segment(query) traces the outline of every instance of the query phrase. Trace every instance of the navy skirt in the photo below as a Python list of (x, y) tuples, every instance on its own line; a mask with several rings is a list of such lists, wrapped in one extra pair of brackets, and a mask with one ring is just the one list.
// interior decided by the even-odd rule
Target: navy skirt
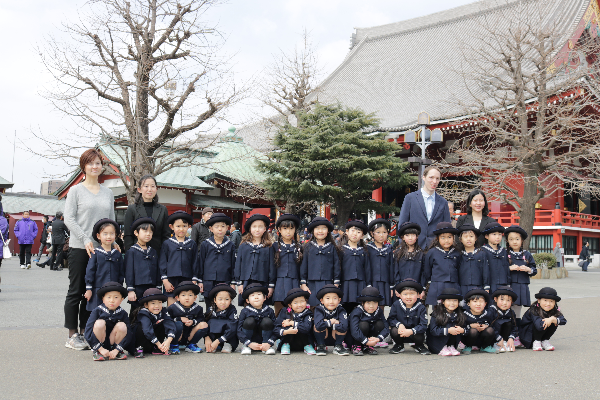
[(520, 306), (531, 306), (531, 301), (530, 297), (529, 284), (518, 283), (512, 282), (511, 287), (518, 296), (517, 300), (512, 304)]
[(432, 281), (430, 284), (429, 289), (425, 303), (427, 305), (436, 305), (438, 296), (444, 289), (449, 288), (454, 288), (459, 290), (461, 289), (458, 283), (448, 282), (436, 282)]
[[(258, 283), (268, 288), (268, 283), (259, 281), (251, 280), (247, 281), (243, 281), (242, 284), (245, 289), (249, 284), (254, 283)], [(246, 306), (247, 304), (245, 299), (238, 292), (238, 306)], [(273, 297), (266, 299), (263, 305), (273, 305)]]
[(347, 280), (342, 283), (342, 287), (343, 293), (342, 303), (358, 303), (357, 297), (361, 295), (362, 290), (367, 286), (364, 281), (356, 280)]
[(314, 281), (308, 280), (307, 285), (311, 293), (311, 295), (308, 302), (311, 307), (315, 307), (321, 304), (319, 299), (317, 299), (317, 292), (321, 289), (325, 286), (325, 285), (333, 283), (331, 281), (327, 280), (322, 280)]
[(460, 286), (461, 294), (463, 295), (463, 299), (466, 303), (466, 295), (470, 290), (475, 289), (481, 289), (484, 287), (481, 285), (462, 285)]
[(97, 295), (97, 290), (98, 292), (99, 288), (92, 288), (91, 291), (92, 291), (92, 295), (91, 299), (87, 302), (86, 309), (88, 311), (92, 311), (98, 306), (102, 303), (102, 299), (99, 299)]
[(231, 321), (227, 319), (212, 318), (208, 320), (209, 331), (210, 333), (220, 335), (224, 332), (227, 327), (233, 326), (233, 331), (237, 330), (237, 321)]
[(376, 287), (384, 298), (385, 299), (380, 302), (380, 306), (391, 306), (394, 300), (395, 299), (391, 297), (391, 293), (390, 284), (387, 282), (375, 281), (377, 282), (373, 282), (373, 286)]
[[(182, 282), (185, 281), (192, 281), (192, 278), (180, 277), (168, 277), (167, 280), (173, 285), (174, 289)], [(174, 297), (174, 294), (173, 296), (174, 291), (168, 293), (163, 285), (163, 294), (164, 294), (168, 297)]]
[(278, 277), (276, 281), (274, 294), (273, 297), (273, 302), (283, 302), (286, 297), (289, 290), (300, 287), (299, 280), (294, 278), (284, 277)]

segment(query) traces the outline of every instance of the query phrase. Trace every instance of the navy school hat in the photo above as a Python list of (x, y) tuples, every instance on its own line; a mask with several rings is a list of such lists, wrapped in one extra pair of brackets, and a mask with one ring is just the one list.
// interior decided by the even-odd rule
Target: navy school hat
[(357, 302), (364, 303), (362, 302), (371, 301), (381, 302), (384, 298), (376, 287), (366, 287), (361, 291), (361, 295), (357, 297)]
[(330, 293), (334, 293), (338, 295), (341, 299), (343, 296), (343, 291), (338, 287), (333, 284), (327, 284), (317, 292), (317, 299), (322, 299), (326, 294)]
[(229, 226), (233, 223), (232, 219), (223, 213), (213, 213), (211, 217), (205, 223), (206, 227), (210, 227), (216, 223), (220, 222), (224, 222), (225, 224)]
[(459, 234), (466, 231), (470, 231), (474, 232), (476, 236), (479, 236), (480, 235), (480, 231), (474, 225), (468, 224), (463, 224), (458, 228), (458, 232)]
[(418, 236), (421, 232), (421, 227), (417, 223), (407, 222), (403, 222), (398, 229), (398, 236), (401, 237), (407, 229), (416, 229), (418, 232)]
[(542, 299), (542, 298), (554, 300), (557, 302), (561, 301), (561, 297), (558, 296), (557, 291), (553, 288), (549, 287), (545, 287), (541, 289), (540, 290), (535, 296), (536, 299)]
[(500, 286), (493, 292), (492, 297), (494, 298), (498, 297), (502, 295), (507, 295), (512, 297), (513, 301), (513, 302), (517, 300), (518, 296), (513, 290), (510, 286)]
[(437, 236), (438, 235), (445, 233), (451, 233), (455, 235), (458, 233), (458, 230), (452, 226), (453, 225), (449, 222), (441, 222), (436, 225), (436, 230), (433, 231), (433, 234)]
[(140, 225), (148, 224), (152, 225), (154, 231), (156, 228), (156, 223), (152, 218), (146, 217), (142, 217), (144, 218), (139, 218), (134, 221), (131, 226), (131, 230), (132, 232), (136, 230)]
[(118, 237), (120, 231), (119, 226), (116, 221), (113, 220), (108, 218), (104, 218), (96, 222), (96, 223), (93, 228), (92, 235), (93, 239), (97, 241), (98, 241), (97, 235), (100, 233), (100, 229), (103, 225), (108, 223), (113, 225), (115, 230), (115, 237)]
[(489, 294), (486, 290), (479, 288), (474, 288), (466, 293), (465, 297), (465, 301), (468, 301), (469, 297), (476, 295), (479, 295), (485, 298), (486, 303), (489, 303), (490, 298)]
[(387, 219), (379, 218), (374, 220), (369, 223), (368, 228), (369, 231), (372, 231), (376, 228), (374, 228), (376, 225), (383, 224), (387, 229), (389, 232), (391, 229), (391, 223)]
[(497, 222), (493, 221), (495, 222), (491, 222), (486, 225), (481, 233), (485, 235), (495, 232), (503, 233), (505, 232), (505, 228)]
[(290, 304), (294, 299), (300, 297), (304, 297), (307, 301), (310, 296), (310, 293), (299, 288), (294, 288), (290, 290), (289, 290), (284, 300), (283, 301), (283, 305), (286, 306)]
[(174, 297), (179, 295), (182, 291), (193, 291), (194, 294), (197, 295), (200, 293), (200, 289), (198, 285), (191, 281), (182, 281), (182, 282), (178, 284), (176, 288), (174, 289), (173, 294)]
[(118, 291), (122, 296), (123, 297), (127, 297), (127, 290), (120, 284), (116, 282), (107, 282), (97, 291), (97, 295), (99, 299), (102, 299), (105, 294), (112, 291)]
[(142, 298), (140, 300), (139, 298), (139, 303), (143, 305), (145, 303), (150, 302), (148, 301), (158, 300), (164, 302), (168, 301), (167, 300), (167, 296), (163, 294), (161, 290), (157, 288), (148, 288), (143, 294)]
[(412, 288), (416, 290), (419, 294), (423, 292), (423, 286), (418, 282), (413, 279), (409, 278), (406, 278), (395, 286), (395, 290), (399, 293), (401, 293), (403, 288)]
[(193, 217), (189, 214), (184, 211), (178, 210), (180, 211), (176, 211), (168, 217), (167, 222), (168, 225), (172, 225), (177, 220), (181, 219), (186, 222), (190, 225), (193, 225)]
[(275, 228), (279, 228), (280, 224), (285, 221), (291, 221), (295, 224), (296, 228), (299, 228), (301, 223), (300, 218), (293, 214), (281, 214), (279, 218), (277, 220), (275, 224)]
[(523, 228), (522, 228), (518, 225), (511, 225), (510, 227), (505, 229), (504, 232), (504, 233), (507, 237), (509, 233), (514, 232), (519, 233), (521, 236), (523, 241), (524, 240), (528, 237), (528, 235)]
[(242, 294), (242, 298), (246, 300), (247, 300), (250, 294), (261, 291), (265, 296), (268, 294), (268, 288), (264, 286), (259, 283), (252, 283), (245, 287)]
[(249, 233), (252, 223), (258, 220), (263, 221), (267, 229), (270, 225), (270, 218), (265, 215), (261, 214), (253, 214), (244, 224), (244, 233)]
[(352, 220), (354, 221), (350, 221), (345, 225), (345, 229), (347, 230), (351, 227), (355, 227), (359, 229), (364, 233), (362, 234), (367, 234), (368, 230), (368, 228), (366, 224), (361, 220)]
[(458, 289), (454, 288), (444, 288), (441, 293), (438, 295), (437, 300), (452, 299), (461, 300), (464, 298), (463, 297)]
[(220, 283), (216, 285), (210, 290), (210, 291), (207, 297), (208, 297), (208, 305), (217, 294), (222, 291), (226, 291), (230, 294), (232, 301), (236, 296), (237, 294), (235, 290), (228, 284), (224, 283)]
[(312, 233), (314, 229), (318, 226), (323, 225), (327, 226), (329, 232), (333, 231), (333, 224), (326, 218), (322, 217), (318, 216), (320, 217), (315, 217), (308, 226), (308, 231)]

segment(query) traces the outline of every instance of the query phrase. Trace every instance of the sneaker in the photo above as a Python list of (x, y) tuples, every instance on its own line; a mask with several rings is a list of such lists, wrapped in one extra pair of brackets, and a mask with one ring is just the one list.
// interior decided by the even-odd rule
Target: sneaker
[(414, 346), (414, 351), (422, 355), (430, 355), (431, 353), (424, 345), (420, 345), (418, 346)]
[(135, 356), (133, 357), (138, 358), (145, 358), (144, 352), (142, 347), (139, 347), (136, 349)]
[(45, 264), (37, 262), (36, 265), (41, 268), (45, 268)]
[(505, 344), (501, 346), (499, 346), (495, 345), (498, 347), (498, 352), (500, 353), (504, 353), (508, 351), (508, 348), (506, 344)]
[(275, 355), (276, 353), (276, 352), (273, 346), (271, 347), (266, 351), (264, 351), (262, 352), (266, 355)]
[(448, 346), (444, 346), (440, 352), (438, 354), (441, 356), (452, 356), (452, 354)]
[(202, 349), (200, 348), (195, 344), (192, 343), (187, 345), (185, 351), (188, 352), (197, 353), (201, 353), (202, 351)]
[(180, 355), (180, 351), (179, 346), (178, 344), (171, 344), (170, 346), (170, 350), (171, 354), (176, 355)]
[(155, 345), (152, 351), (152, 354), (155, 355), (163, 355), (164, 353)]
[(104, 361), (105, 359), (99, 352), (95, 351), (93, 353), (93, 360), (96, 361)]
[(31, 264), (27, 264), (26, 269), (31, 269)]
[(184, 351), (187, 347), (187, 345), (180, 345), (182, 344), (178, 345), (178, 347), (180, 351)]
[(363, 354), (362, 346), (353, 345), (352, 347), (352, 351), (353, 355), (358, 356), (362, 356)]
[(460, 352), (453, 346), (449, 346), (448, 348), (452, 356), (459, 356), (460, 354)]
[(519, 337), (518, 337), (514, 339), (514, 342), (515, 348), (524, 348), (524, 346), (521, 342)]
[(291, 354), (290, 344), (289, 344), (286, 343), (281, 346), (281, 354), (283, 355), (287, 355)]
[(120, 351), (115, 358), (115, 360), (125, 360), (127, 359), (127, 355), (122, 351)]
[(316, 355), (316, 352), (312, 345), (309, 344), (309, 345), (304, 346), (304, 352), (308, 355)]
[(460, 342), (459, 343), (457, 347), (458, 350), (461, 351), (467, 347), (464, 343)]
[(464, 347), (461, 352), (462, 352), (462, 354), (466, 355), (470, 355), (472, 351), (472, 347), (470, 346), (466, 346), (468, 347)]
[(496, 347), (492, 346), (487, 346), (489, 347), (482, 348), (481, 351), (484, 352), (488, 353), (497, 354), (499, 351)]
[(404, 352), (405, 351), (403, 342), (398, 344), (395, 344), (389, 351), (390, 354), (399, 354)]
[(317, 345), (316, 348), (316, 355), (319, 356), (326, 356), (327, 354), (326, 346), (324, 345)]
[(506, 345), (504, 346), (506, 351), (509, 352), (513, 352), (516, 350), (514, 349), (509, 347), (508, 344), (504, 344)]
[(541, 341), (534, 341), (532, 346), (532, 350), (535, 351), (543, 351), (542, 345)]
[(384, 341), (379, 341), (381, 342), (376, 343), (375, 347), (379, 347), (386, 348), (390, 345)]
[[(346, 348), (342, 345), (335, 345), (333, 349), (333, 354), (336, 355), (343, 356), (347, 356), (351, 354), (350, 350)], [(324, 346), (324, 352), (326, 348)]]
[(223, 346), (221, 350), (221, 353), (231, 353), (232, 351), (232, 345), (226, 342)]
[(65, 345), (65, 347), (70, 348), (76, 350), (84, 350), (88, 348), (89, 348), (85, 342), (81, 339), (81, 334), (80, 336), (77, 332), (68, 339)]
[(541, 345), (545, 351), (551, 351), (555, 350), (555, 347), (553, 345), (552, 346), (548, 340), (545, 340), (541, 342)]
[(26, 269), (26, 266), (24, 265), (20, 265), (21, 270), (22, 269)]
[(241, 353), (241, 355), (249, 355), (253, 352), (252, 351), (249, 347), (244, 345), (242, 348)]
[(363, 353), (369, 355), (378, 355), (377, 349), (376, 351), (375, 348), (370, 346), (366, 346), (363, 350)]
[(478, 351), (481, 349), (477, 346), (472, 346), (472, 351)]
[(85, 339), (84, 335), (83, 334), (79, 334), (80, 339), (84, 345), (85, 347), (85, 349), (90, 349), (91, 351), (91, 347)]

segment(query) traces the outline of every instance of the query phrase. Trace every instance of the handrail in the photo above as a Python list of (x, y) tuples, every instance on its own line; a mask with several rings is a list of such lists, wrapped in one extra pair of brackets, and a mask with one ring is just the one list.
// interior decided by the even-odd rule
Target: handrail
[[(550, 210), (535, 210), (535, 217), (534, 226), (555, 226), (576, 227), (594, 229), (600, 230), (600, 216), (582, 213), (567, 211), (556, 209)], [(507, 227), (511, 225), (519, 224), (520, 217), (518, 216), (516, 211), (504, 211), (502, 212), (489, 212), (489, 216), (497, 220), (503, 226)], [(464, 215), (467, 213), (457, 213), (454, 215)]]

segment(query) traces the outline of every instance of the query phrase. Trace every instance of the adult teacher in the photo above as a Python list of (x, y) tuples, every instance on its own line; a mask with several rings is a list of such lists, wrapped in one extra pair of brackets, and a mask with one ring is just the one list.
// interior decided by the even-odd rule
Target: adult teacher
[(167, 222), (168, 215), (168, 211), (166, 207), (159, 203), (159, 198), (157, 194), (157, 182), (153, 175), (148, 174), (143, 176), (139, 181), (137, 192), (135, 196), (134, 203), (129, 205), (125, 213), (124, 228), (124, 251), (126, 251), (138, 241), (131, 227), (134, 221), (140, 218), (150, 217), (156, 222), (156, 228), (148, 245), (157, 251), (158, 256), (163, 242), (170, 237), (170, 229)]
[[(482, 231), (488, 223), (497, 222), (494, 218), (488, 216), (489, 210), (486, 195), (481, 189), (473, 189), (467, 197), (466, 206), (467, 204), (467, 214), (459, 217), (457, 221), (456, 228), (458, 228), (464, 224), (469, 224), (474, 226), (481, 231)], [(484, 235), (479, 235), (478, 242), (480, 247), (486, 243)]]
[[(87, 302), (84, 295), (86, 289), (85, 280), (86, 267), (89, 259), (99, 244), (92, 236), (93, 225), (101, 219), (106, 218), (115, 219), (114, 204), (114, 196), (112, 190), (100, 185), (98, 179), (103, 171), (103, 163), (99, 151), (95, 149), (88, 149), (80, 156), (79, 165), (85, 176), (84, 181), (70, 188), (66, 200), (64, 214), (64, 221), (70, 232), (70, 250), (68, 258), (69, 268), (69, 287), (64, 305), (65, 325), (69, 332), (69, 337), (65, 345), (66, 347), (77, 350), (82, 350), (90, 348), (83, 336), (84, 330), (90, 314), (86, 309)], [(77, 330), (79, 321), (79, 333)]]
[(447, 201), (443, 197), (436, 193), (436, 190), (441, 178), (441, 171), (435, 166), (429, 166), (423, 170), (423, 185), (420, 190), (407, 194), (402, 205), (398, 225), (399, 226), (406, 222), (417, 223), (421, 228), (421, 232), (418, 238), (418, 244), (423, 250), (432, 242), (435, 236), (432, 232), (436, 229), (436, 225), (441, 222), (451, 222), (449, 210)]

